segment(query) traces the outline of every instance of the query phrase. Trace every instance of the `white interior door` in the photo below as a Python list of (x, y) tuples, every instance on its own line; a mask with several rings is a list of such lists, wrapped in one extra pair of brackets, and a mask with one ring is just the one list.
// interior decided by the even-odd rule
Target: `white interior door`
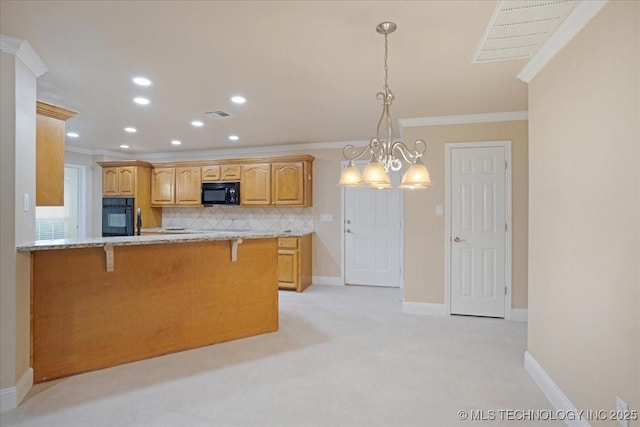
[(500, 317), (505, 317), (506, 271), (506, 177), (505, 146), (493, 146), (491, 147), (467, 147), (451, 149), (450, 160), (450, 200), (451, 204), (450, 219), (450, 290), (451, 314), (457, 314)]
[[(347, 187), (345, 191), (344, 207), (345, 209), (344, 224), (345, 284), (396, 287), (400, 286), (400, 190), (396, 188), (384, 190)], [(396, 173), (391, 175), (392, 182), (399, 180)]]

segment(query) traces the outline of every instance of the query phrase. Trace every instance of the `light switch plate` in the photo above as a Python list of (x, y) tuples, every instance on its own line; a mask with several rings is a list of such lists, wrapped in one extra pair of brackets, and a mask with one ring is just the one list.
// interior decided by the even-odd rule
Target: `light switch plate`
[(324, 213), (326, 214), (320, 214), (320, 221), (323, 222), (332, 222), (333, 220), (333, 216), (332, 214), (328, 214)]
[(444, 209), (443, 205), (439, 204), (437, 205), (436, 206), (436, 215), (439, 216), (443, 216), (444, 214)]
[(30, 208), (30, 197), (28, 193), (24, 193), (23, 196), (23, 210), (24, 212), (28, 212)]

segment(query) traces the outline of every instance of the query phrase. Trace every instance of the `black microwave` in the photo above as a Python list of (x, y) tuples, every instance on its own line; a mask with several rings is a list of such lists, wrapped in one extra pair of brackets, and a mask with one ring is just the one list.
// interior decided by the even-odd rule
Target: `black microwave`
[(206, 182), (208, 183), (202, 183), (201, 199), (202, 205), (209, 206), (221, 204), (238, 205), (240, 204), (240, 182)]

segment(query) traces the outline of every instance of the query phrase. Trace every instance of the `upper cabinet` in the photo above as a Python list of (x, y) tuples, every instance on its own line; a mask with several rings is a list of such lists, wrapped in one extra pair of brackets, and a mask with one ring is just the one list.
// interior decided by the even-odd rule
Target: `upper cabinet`
[(241, 166), (238, 164), (222, 164), (221, 167), (221, 181), (241, 181)]
[(307, 155), (266, 158), (250, 158), (223, 160), (174, 162), (168, 163), (154, 163), (152, 177), (151, 193), (152, 197), (151, 204), (155, 206), (201, 206), (201, 182), (230, 181), (240, 181), (240, 204), (246, 206), (312, 206), (313, 201), (312, 186), (312, 166), (314, 157)]
[(241, 204), (259, 206), (312, 206), (312, 165), (311, 160), (302, 160), (298, 161), (283, 161), (268, 163), (242, 164), (241, 191)]
[(175, 174), (176, 183), (175, 188), (175, 200), (177, 205), (201, 205), (201, 167), (177, 167)]
[(201, 171), (201, 178), (202, 182), (219, 181), (221, 177), (221, 165), (212, 165), (210, 166), (202, 166)]
[(36, 206), (64, 206), (64, 152), (65, 130), (65, 121), (77, 114), (76, 112), (38, 101), (36, 107)]
[(216, 163), (216, 164), (207, 165), (201, 167), (201, 176), (203, 182), (218, 181), (241, 181), (241, 165), (239, 164)]
[(273, 203), (275, 205), (280, 205), (297, 206), (306, 205), (305, 196), (308, 191), (305, 187), (306, 182), (305, 175), (305, 166), (304, 162), (282, 162), (271, 164)]
[(175, 167), (155, 167), (152, 171), (151, 184), (151, 205), (171, 205), (175, 204)]
[(242, 165), (242, 169), (240, 195), (241, 205), (271, 205), (271, 165), (268, 163), (258, 163), (256, 164), (250, 164)]
[(201, 205), (201, 194), (202, 172), (200, 166), (156, 167), (153, 170), (151, 184), (151, 204), (155, 206), (188, 206)]
[(115, 197), (119, 196), (128, 197), (135, 197), (136, 187), (136, 166), (110, 166), (108, 167), (103, 167), (103, 196), (108, 197)]

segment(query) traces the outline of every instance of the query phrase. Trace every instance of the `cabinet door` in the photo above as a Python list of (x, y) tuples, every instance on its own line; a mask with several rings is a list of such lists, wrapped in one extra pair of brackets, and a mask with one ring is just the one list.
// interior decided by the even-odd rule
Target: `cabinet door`
[(271, 205), (271, 169), (269, 163), (263, 163), (261, 164), (252, 164), (242, 165), (242, 175), (240, 192), (242, 205)]
[(175, 173), (175, 168), (154, 168), (152, 172), (151, 189), (151, 205), (173, 205), (175, 200), (174, 195)]
[(201, 172), (200, 167), (177, 167), (175, 170), (175, 180), (176, 184), (175, 189), (175, 203), (179, 205), (201, 205)]
[(224, 181), (239, 181), (241, 178), (241, 166), (236, 164), (232, 164), (228, 165), (221, 165), (221, 179)]
[(283, 249), (279, 249), (278, 254), (278, 283), (280, 288), (287, 289), (297, 289), (298, 285), (298, 254), (296, 250)]
[(118, 195), (123, 196), (135, 197), (136, 181), (135, 170), (135, 166), (126, 166), (117, 168), (118, 182)]
[(221, 174), (221, 170), (220, 165), (214, 165), (212, 166), (204, 166), (201, 168), (202, 172), (201, 174), (201, 178), (203, 182), (212, 181), (216, 181), (220, 180)]
[(116, 196), (119, 194), (118, 181), (118, 167), (104, 167), (103, 170), (102, 186), (103, 188), (103, 196)]
[(304, 205), (304, 166), (303, 162), (286, 162), (284, 163), (272, 163), (272, 169), (273, 191), (273, 205)]

